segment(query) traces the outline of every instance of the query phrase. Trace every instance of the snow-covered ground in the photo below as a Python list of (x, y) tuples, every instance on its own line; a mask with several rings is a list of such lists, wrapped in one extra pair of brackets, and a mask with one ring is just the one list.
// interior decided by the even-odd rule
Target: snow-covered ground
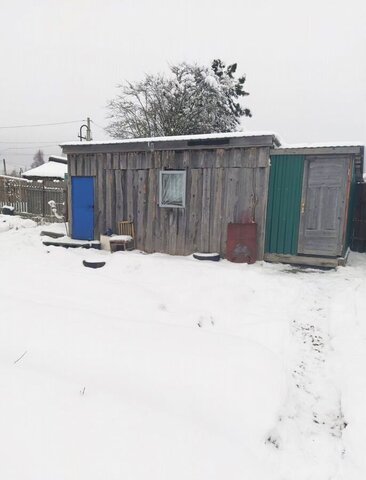
[[(198, 261), (190, 257), (173, 257), (159, 254), (147, 255), (137, 252), (104, 252), (42, 246), (39, 228), (31, 220), (0, 216), (0, 479), (13, 480), (237, 480), (295, 480), (364, 479), (366, 475), (364, 448), (366, 441), (366, 255), (352, 254), (347, 267), (325, 272), (259, 263), (252, 266)], [(81, 261), (92, 257), (106, 260), (106, 267), (96, 270), (84, 268)], [(63, 225), (52, 225), (53, 230), (62, 230)]]

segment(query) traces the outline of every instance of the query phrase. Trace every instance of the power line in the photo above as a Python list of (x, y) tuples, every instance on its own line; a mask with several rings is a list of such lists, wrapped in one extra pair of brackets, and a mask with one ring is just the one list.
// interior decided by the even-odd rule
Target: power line
[[(3, 150), (0, 151), (3, 152), (10, 150), (18, 150), (33, 149), (36, 147), (34, 146), (28, 146), (26, 147), (9, 147)], [(45, 144), (41, 145), (37, 144), (37, 148), (50, 147), (54, 146), (58, 146), (58, 143), (51, 143), (49, 144)]]
[(57, 144), (61, 143), (66, 140), (55, 140), (50, 141), (44, 140), (45, 141), (40, 140), (38, 141), (0, 141), (0, 144), (36, 144), (36, 145), (41, 143), (44, 144), (48, 143), (51, 144)]
[(103, 130), (105, 130), (105, 127), (103, 127), (100, 125), (96, 123), (92, 120), (91, 121), (92, 123)]
[[(30, 153), (26, 153), (22, 152), (18, 153), (17, 152), (13, 152), (12, 151), (11, 156), (15, 157), (13, 156), (34, 156), (35, 154), (34, 152)], [(0, 151), (0, 155), (6, 155), (3, 152), (5, 151), (1, 152)], [(48, 155), (47, 152), (46, 155)], [(10, 153), (9, 154), (10, 156)]]
[(74, 121), (58, 122), (53, 123), (33, 124), (26, 125), (6, 126), (0, 126), (0, 129), (7, 129), (24, 128), (35, 127), (50, 126), (61, 125), (77, 123), (83, 122), (86, 120), (72, 120)]

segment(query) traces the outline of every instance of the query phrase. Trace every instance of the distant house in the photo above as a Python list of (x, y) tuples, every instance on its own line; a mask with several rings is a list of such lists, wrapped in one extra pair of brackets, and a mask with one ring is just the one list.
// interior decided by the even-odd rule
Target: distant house
[(48, 162), (22, 173), (22, 177), (31, 180), (47, 180), (51, 181), (56, 180), (64, 180), (65, 176), (67, 172), (67, 158), (58, 156), (50, 156)]

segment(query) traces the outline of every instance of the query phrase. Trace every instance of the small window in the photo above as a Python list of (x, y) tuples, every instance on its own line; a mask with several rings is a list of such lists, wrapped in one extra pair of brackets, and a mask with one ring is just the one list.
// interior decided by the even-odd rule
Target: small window
[(168, 170), (166, 171), (160, 171), (159, 198), (159, 207), (185, 208), (186, 178), (186, 170)]

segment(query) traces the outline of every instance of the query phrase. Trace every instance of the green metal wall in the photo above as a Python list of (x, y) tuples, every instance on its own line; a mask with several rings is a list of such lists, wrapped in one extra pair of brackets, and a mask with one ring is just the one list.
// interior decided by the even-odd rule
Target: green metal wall
[(267, 211), (265, 253), (271, 253), (288, 254), (297, 255), (302, 189), (304, 166), (304, 155), (275, 155), (271, 157), (271, 166), (269, 184)]

